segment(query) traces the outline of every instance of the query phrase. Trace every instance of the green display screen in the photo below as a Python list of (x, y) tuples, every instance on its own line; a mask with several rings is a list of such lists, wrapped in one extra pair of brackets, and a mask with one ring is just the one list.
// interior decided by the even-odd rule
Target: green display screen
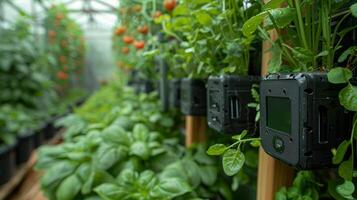
[(281, 97), (267, 97), (266, 101), (267, 105), (267, 111), (266, 109), (267, 117), (267, 126), (272, 129), (284, 132), (290, 135), (291, 133), (291, 102), (289, 98)]

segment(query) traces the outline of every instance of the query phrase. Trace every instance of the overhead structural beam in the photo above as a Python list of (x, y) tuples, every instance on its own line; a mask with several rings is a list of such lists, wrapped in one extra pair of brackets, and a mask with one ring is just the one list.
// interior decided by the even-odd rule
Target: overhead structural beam
[(104, 10), (88, 9), (70, 9), (67, 11), (72, 12), (80, 12), (90, 14), (95, 14), (104, 13), (108, 13), (112, 14), (114, 13), (113, 10)]
[(9, 5), (14, 9), (20, 13), (22, 13), (26, 15), (28, 15), (28, 13), (27, 13), (13, 2), (9, 0), (6, 0), (2, 3), (7, 3)]
[(108, 8), (113, 10), (114, 11), (118, 10), (117, 9), (117, 8), (110, 4), (101, 0), (93, 0), (93, 1), (108, 7)]

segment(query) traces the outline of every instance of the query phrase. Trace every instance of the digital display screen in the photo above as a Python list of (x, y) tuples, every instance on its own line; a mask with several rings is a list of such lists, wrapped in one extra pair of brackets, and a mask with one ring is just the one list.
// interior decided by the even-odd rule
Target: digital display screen
[(291, 133), (291, 102), (289, 98), (281, 97), (267, 97), (266, 101), (267, 105), (267, 111), (266, 109), (267, 117), (267, 126), (272, 129), (280, 131), (286, 133), (290, 135)]

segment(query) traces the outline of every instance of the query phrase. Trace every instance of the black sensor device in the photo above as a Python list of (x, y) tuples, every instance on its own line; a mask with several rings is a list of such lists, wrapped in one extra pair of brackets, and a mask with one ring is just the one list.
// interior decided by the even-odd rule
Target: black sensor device
[(176, 108), (180, 108), (181, 94), (181, 87), (180, 89), (181, 84), (181, 80), (179, 79), (172, 79), (174, 80), (170, 80), (169, 85), (170, 90), (169, 93), (169, 101), (170, 107), (175, 109)]
[(206, 116), (207, 108), (206, 110), (207, 100), (207, 95), (205, 83), (203, 80), (197, 79), (196, 79), (185, 78), (181, 80), (181, 112), (186, 115), (197, 116)]
[(339, 92), (344, 86), (332, 84), (328, 82), (326, 73), (300, 73), (296, 74), (272, 74), (263, 79), (260, 86), (261, 104), (261, 122), (260, 120), (262, 145), (265, 151), (272, 156), (298, 169), (317, 169), (333, 167), (331, 149), (336, 148), (344, 140), (350, 138), (352, 119), (352, 115), (346, 112), (344, 108), (340, 105), (338, 96)]
[(258, 76), (243, 76), (223, 75), (221, 76), (213, 76), (209, 77), (207, 85), (208, 99), (207, 107), (208, 111), (207, 115), (209, 128), (210, 127), (218, 132), (231, 134), (240, 132), (245, 129), (252, 130), (254, 129), (255, 119), (256, 112), (254, 108), (249, 108), (247, 104), (254, 102), (254, 100), (251, 94), (251, 89), (253, 84), (259, 84), (261, 78)]

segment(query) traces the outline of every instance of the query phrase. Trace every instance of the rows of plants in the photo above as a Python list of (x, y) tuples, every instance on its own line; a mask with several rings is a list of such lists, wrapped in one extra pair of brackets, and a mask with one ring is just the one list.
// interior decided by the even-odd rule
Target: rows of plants
[[(134, 90), (121, 86), (116, 81), (101, 89), (73, 114), (61, 119), (58, 123), (66, 128), (65, 143), (54, 147), (44, 147), (40, 149), (37, 168), (46, 170), (41, 183), (47, 197), (51, 199), (201, 199), (214, 198), (233, 199), (230, 190), (230, 182), (222, 178), (217, 160), (209, 157), (205, 152), (205, 148), (199, 145), (187, 150), (181, 142), (180, 126), (178, 112), (161, 113), (158, 109), (159, 105), (156, 93), (136, 95)], [(103, 96), (107, 97), (103, 103)]]
[[(59, 65), (53, 62), (54, 58), (45, 44), (45, 37), (40, 35), (33, 34), (32, 30), (33, 18), (24, 14), (13, 23), (5, 24), (0, 23), (0, 88), (1, 92), (0, 97), (0, 185), (7, 183), (14, 175), (16, 171), (16, 167), (26, 162), (31, 155), (32, 151), (43, 143), (54, 137), (57, 131), (53, 125), (54, 120), (67, 113), (72, 106), (82, 97), (80, 92), (74, 94), (63, 95), (56, 89), (60, 84), (54, 79), (53, 72), (53, 68)], [(72, 58), (82, 59), (76, 55)], [(61, 28), (56, 31), (60, 32)]]
[[(267, 3), (257, 0), (191, 0), (137, 1), (122, 0), (118, 13), (118, 23), (113, 32), (113, 47), (120, 72), (119, 78), (104, 86), (73, 114), (58, 121), (58, 125), (66, 127), (65, 144), (41, 148), (37, 168), (46, 171), (42, 181), (42, 188), (50, 199), (220, 199), (255, 199), (258, 159), (258, 147), (262, 147), (267, 153), (296, 169), (295, 179), (291, 187), (282, 187), (276, 195), (275, 199), (355, 199), (355, 172), (354, 168), (355, 148), (355, 133), (357, 96), (353, 72), (356, 66), (356, 26), (357, 6), (354, 1), (314, 0), (272, 0)], [(184, 147), (182, 129), (182, 115), (207, 117), (207, 141), (188, 149)], [(268, 62), (268, 69), (271, 74), (261, 79), (262, 52), (262, 42), (269, 45), (271, 57)]]

